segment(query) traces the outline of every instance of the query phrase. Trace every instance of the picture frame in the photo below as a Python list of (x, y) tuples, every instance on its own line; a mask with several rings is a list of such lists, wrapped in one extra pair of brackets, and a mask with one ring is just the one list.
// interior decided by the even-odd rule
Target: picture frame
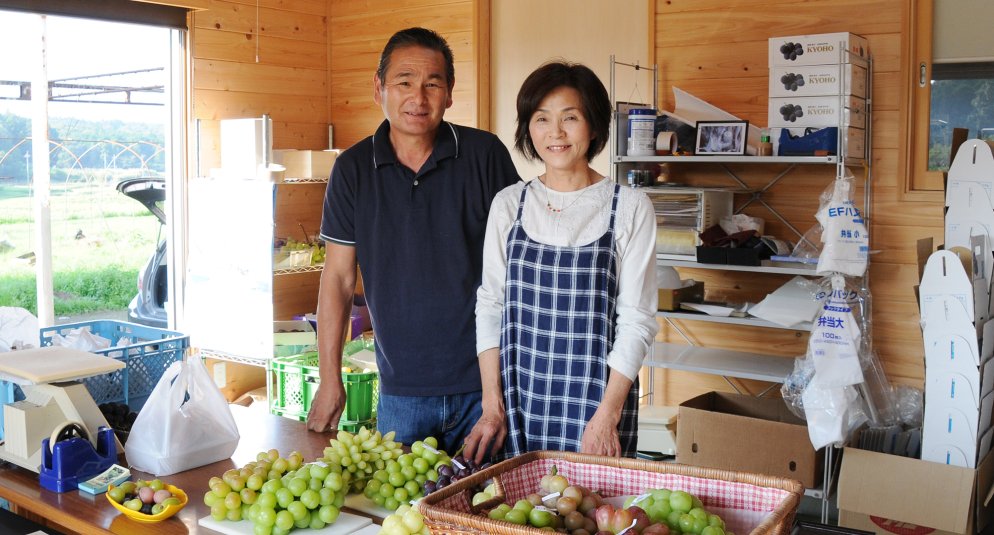
[(696, 131), (695, 154), (700, 155), (744, 155), (746, 151), (746, 142), (748, 130), (748, 121), (743, 120), (739, 121), (696, 121)]

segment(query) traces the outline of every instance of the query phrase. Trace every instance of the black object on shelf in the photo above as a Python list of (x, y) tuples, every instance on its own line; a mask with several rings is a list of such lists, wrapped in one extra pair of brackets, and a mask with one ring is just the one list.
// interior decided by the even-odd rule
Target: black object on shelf
[(798, 521), (792, 531), (790, 535), (874, 535), (874, 532), (825, 524), (802, 521)]

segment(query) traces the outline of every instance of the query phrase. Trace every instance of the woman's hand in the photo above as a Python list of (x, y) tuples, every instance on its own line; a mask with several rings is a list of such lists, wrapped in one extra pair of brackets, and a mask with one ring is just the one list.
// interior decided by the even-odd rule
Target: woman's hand
[(620, 457), (622, 453), (617, 429), (620, 418), (620, 412), (605, 410), (602, 405), (587, 423), (581, 441), (581, 453), (585, 453), (613, 457)]
[(498, 453), (503, 446), (507, 435), (506, 416), (502, 408), (483, 412), (482, 416), (464, 440), (465, 448), (463, 454), (465, 458), (473, 460), (478, 465), (483, 463), (488, 452), (492, 455)]

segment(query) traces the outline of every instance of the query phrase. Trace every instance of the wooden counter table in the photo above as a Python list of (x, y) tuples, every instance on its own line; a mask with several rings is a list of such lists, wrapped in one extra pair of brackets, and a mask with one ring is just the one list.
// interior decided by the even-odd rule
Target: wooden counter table
[[(65, 533), (135, 535), (183, 534), (216, 534), (217, 532), (198, 526), (197, 519), (210, 515), (210, 509), (202, 502), (211, 476), (219, 476), (228, 469), (240, 467), (254, 460), (259, 452), (276, 447), (284, 457), (294, 450), (300, 451), (307, 462), (322, 456), (324, 448), (337, 433), (309, 433), (303, 423), (269, 414), (265, 408), (248, 408), (232, 404), (231, 410), (240, 431), (240, 443), (231, 458), (198, 468), (159, 478), (184, 490), (189, 498), (188, 505), (170, 519), (154, 524), (139, 523), (127, 518), (109, 504), (104, 494), (94, 496), (75, 490), (63, 493), (52, 492), (40, 487), (37, 473), (6, 463), (0, 469), (0, 497), (9, 501), (14, 512)], [(155, 479), (152, 475), (132, 470), (132, 479)]]

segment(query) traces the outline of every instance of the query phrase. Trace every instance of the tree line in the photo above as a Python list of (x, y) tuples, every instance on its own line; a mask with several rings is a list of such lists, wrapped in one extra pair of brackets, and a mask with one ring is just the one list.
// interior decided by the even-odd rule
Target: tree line
[[(117, 120), (89, 120), (53, 117), (49, 119), (50, 158), (53, 179), (85, 175), (85, 170), (116, 168), (141, 171), (162, 176), (165, 169), (166, 156), (162, 149), (164, 145), (164, 126), (156, 123), (128, 122)], [(31, 118), (9, 113), (0, 113), (0, 180), (4, 183), (24, 184), (30, 182), (29, 158), (33, 157), (31, 135)]]

